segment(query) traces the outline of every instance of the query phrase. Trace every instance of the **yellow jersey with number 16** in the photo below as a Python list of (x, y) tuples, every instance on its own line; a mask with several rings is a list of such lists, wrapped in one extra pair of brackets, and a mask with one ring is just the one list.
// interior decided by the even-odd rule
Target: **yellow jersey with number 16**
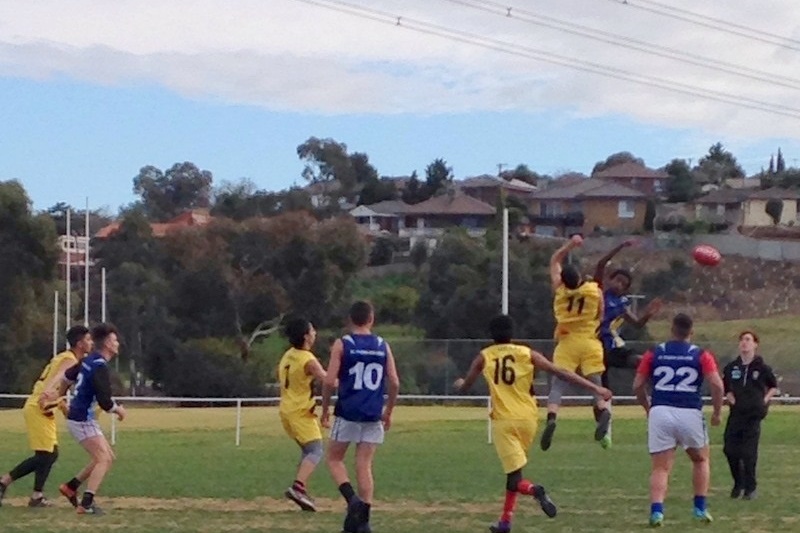
[(316, 404), (313, 392), (313, 376), (306, 374), (306, 364), (316, 359), (313, 353), (309, 351), (290, 348), (281, 358), (279, 366), (279, 378), (281, 395), (279, 412), (284, 415), (289, 415), (313, 411)]
[(586, 281), (574, 289), (569, 289), (562, 284), (556, 290), (553, 305), (554, 316), (557, 324), (556, 331), (556, 340), (566, 335), (595, 337), (599, 328), (602, 319), (603, 301), (601, 289), (595, 281)]
[(531, 357), (531, 349), (525, 345), (509, 344), (494, 344), (481, 351), (484, 362), (483, 375), (488, 385), (492, 403), (491, 418), (497, 420), (501, 419), (514, 420), (526, 420), (537, 417), (537, 407), (533, 391), (534, 368)]

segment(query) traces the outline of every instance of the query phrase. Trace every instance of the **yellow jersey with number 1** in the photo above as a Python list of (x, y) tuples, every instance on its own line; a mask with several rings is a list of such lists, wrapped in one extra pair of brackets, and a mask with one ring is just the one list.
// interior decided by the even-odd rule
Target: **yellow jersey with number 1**
[[(41, 396), (48, 381), (53, 378), (58, 370), (65, 361), (69, 361), (69, 367), (73, 366), (79, 362), (78, 356), (70, 350), (59, 353), (53, 357), (43, 370), (40, 376), (34, 385), (31, 395), (28, 398), (25, 405), (29, 407), (37, 407)], [(61, 400), (58, 400), (44, 407), (43, 412), (48, 415), (51, 415), (53, 410), (57, 407)]]
[(556, 290), (553, 305), (554, 316), (557, 324), (556, 331), (556, 340), (566, 335), (577, 335), (591, 337), (595, 337), (602, 321), (603, 302), (602, 293), (598, 284), (593, 281), (586, 281), (574, 289), (569, 289), (562, 284)]
[(281, 358), (279, 366), (279, 377), (281, 396), (279, 412), (284, 415), (288, 415), (306, 412), (312, 412), (315, 406), (315, 400), (313, 392), (313, 375), (306, 374), (306, 364), (317, 359), (311, 351), (289, 348)]
[(481, 351), (484, 362), (483, 375), (488, 385), (492, 403), (491, 419), (526, 420), (537, 417), (537, 406), (533, 391), (534, 368), (531, 357), (531, 349), (525, 345), (509, 344), (494, 344)]

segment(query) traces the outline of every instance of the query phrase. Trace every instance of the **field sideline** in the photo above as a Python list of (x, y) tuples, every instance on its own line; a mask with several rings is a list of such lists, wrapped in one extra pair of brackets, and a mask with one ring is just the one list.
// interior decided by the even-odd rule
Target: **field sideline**
[[(281, 497), (291, 480), (297, 459), (296, 446), (283, 435), (275, 408), (245, 408), (243, 415), (242, 446), (234, 446), (235, 410), (231, 408), (193, 409), (134, 408), (129, 409), (129, 419), (118, 425), (118, 460), (97, 501), (110, 512), (103, 518), (79, 518), (58, 498), (57, 508), (34, 511), (24, 507), (33, 480), (29, 477), (12, 486), (0, 514), (3, 532), (119, 531), (144, 533), (169, 532), (340, 532), (343, 506), (324, 466), (312, 478), (311, 490), (321, 506), (319, 514), (301, 513)], [(387, 434), (387, 443), (379, 452), (376, 468), (378, 490), (373, 521), (374, 532), (401, 533), (422, 531), (485, 532), (500, 510), (504, 480), (493, 448), (486, 443), (486, 408), (438, 407), (398, 407), (395, 427)], [(616, 408), (615, 445), (605, 452), (591, 439), (592, 425), (588, 408), (566, 408), (552, 449), (545, 453), (534, 447), (526, 474), (548, 487), (560, 510), (558, 518), (548, 521), (533, 504), (520, 499), (514, 532), (641, 531), (648, 515), (647, 479), (649, 462), (645, 447), (645, 420), (639, 408)], [(750, 502), (729, 500), (730, 480), (721, 450), (722, 428), (711, 428), (713, 481), (710, 509), (716, 520), (711, 526), (699, 527), (690, 521), (691, 493), (688, 461), (678, 461), (667, 503), (667, 528), (676, 531), (713, 530), (732, 532), (800, 531), (800, 504), (795, 497), (800, 468), (796, 423), (800, 408), (775, 406), (764, 424), (758, 500)], [(0, 469), (6, 470), (26, 455), (26, 443), (20, 411), (0, 411)], [(63, 431), (61, 457), (49, 481), (48, 494), (55, 499), (57, 484), (69, 478), (85, 459), (84, 454)]]

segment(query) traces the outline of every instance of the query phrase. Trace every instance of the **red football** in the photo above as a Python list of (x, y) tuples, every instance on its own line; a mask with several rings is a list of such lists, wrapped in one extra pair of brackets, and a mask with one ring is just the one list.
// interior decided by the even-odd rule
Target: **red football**
[(716, 266), (721, 262), (722, 257), (719, 251), (711, 245), (702, 244), (694, 247), (692, 254), (695, 261), (700, 264), (706, 266)]

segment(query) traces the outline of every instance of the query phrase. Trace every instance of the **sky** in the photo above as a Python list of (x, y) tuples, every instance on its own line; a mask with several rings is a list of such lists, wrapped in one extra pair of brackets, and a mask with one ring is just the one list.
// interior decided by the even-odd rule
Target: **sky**
[[(796, 0), (729, 0), (724, 3), (669, 0), (506, 0), (502, 5), (490, 0), (345, 0), (298, 0), (0, 0), (0, 180), (20, 179), (38, 210), (60, 202), (114, 211), (135, 200), (131, 180), (145, 164), (163, 168), (188, 160), (213, 173), (215, 187), (246, 178), (262, 189), (278, 190), (303, 183), (296, 147), (311, 136), (336, 139), (353, 151), (365, 152), (382, 176), (406, 175), (444, 157), (458, 178), (498, 171), (498, 165), (525, 164), (539, 173), (590, 172), (593, 165), (614, 152), (630, 151), (656, 168), (677, 157), (697, 161), (714, 142), (723, 141), (749, 173), (758, 172), (781, 146), (788, 166), (800, 161), (800, 26)], [(605, 32), (599, 40), (566, 31), (575, 32)]]

